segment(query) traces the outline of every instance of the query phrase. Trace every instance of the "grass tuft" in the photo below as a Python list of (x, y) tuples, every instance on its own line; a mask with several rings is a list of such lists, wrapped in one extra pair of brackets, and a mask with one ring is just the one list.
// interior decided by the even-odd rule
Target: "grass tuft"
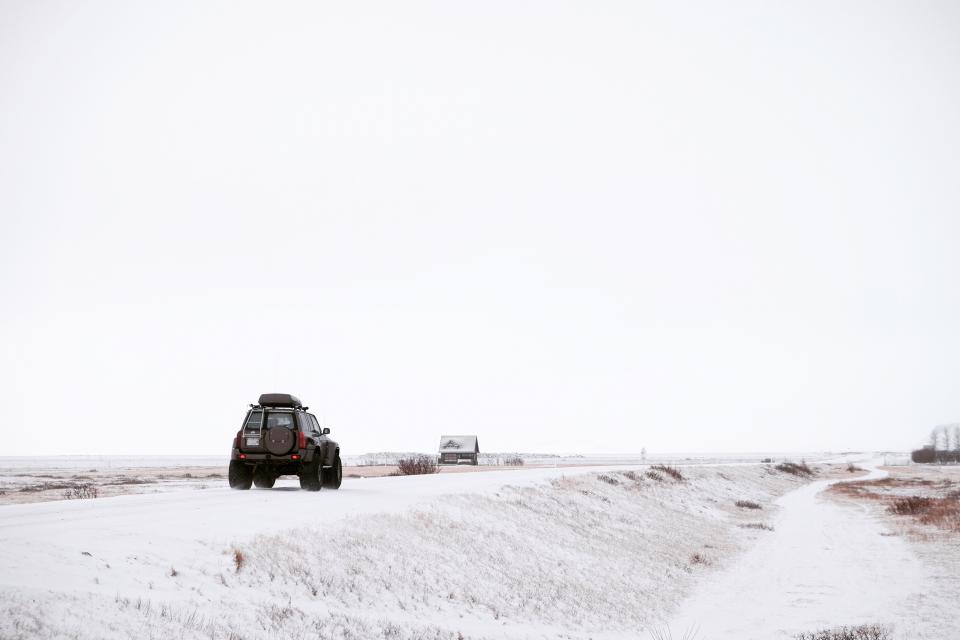
[(813, 469), (812, 471), (805, 462), (798, 463), (788, 462), (784, 462), (775, 466), (775, 470), (800, 477), (809, 477), (814, 475)]
[(684, 481), (685, 479), (680, 470), (670, 466), (662, 465), (654, 465), (651, 469), (662, 473), (670, 477), (675, 481), (680, 482)]
[(235, 567), (235, 572), (238, 573), (242, 570), (246, 563), (246, 557), (242, 550), (234, 549), (233, 559)]
[(888, 628), (884, 626), (875, 624), (870, 625), (846, 626), (799, 634), (793, 637), (797, 640), (889, 640), (891, 636)]

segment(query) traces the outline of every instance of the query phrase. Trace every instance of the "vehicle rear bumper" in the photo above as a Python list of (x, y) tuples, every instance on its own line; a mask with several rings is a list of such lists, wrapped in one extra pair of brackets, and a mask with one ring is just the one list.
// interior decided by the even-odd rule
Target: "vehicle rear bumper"
[[(297, 464), (305, 462), (310, 462), (312, 458), (312, 451), (299, 450), (283, 455), (276, 455), (268, 453), (253, 453), (243, 452), (233, 449), (231, 457), (231, 460), (239, 461), (251, 464), (287, 465), (292, 464)], [(295, 455), (299, 457), (294, 458)]]

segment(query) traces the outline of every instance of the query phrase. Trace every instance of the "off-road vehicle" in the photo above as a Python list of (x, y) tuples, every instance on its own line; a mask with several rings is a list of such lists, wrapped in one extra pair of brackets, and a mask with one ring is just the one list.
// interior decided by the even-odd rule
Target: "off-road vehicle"
[(330, 429), (320, 427), (318, 421), (296, 397), (289, 394), (270, 393), (261, 395), (257, 404), (250, 406), (240, 430), (234, 439), (228, 475), (230, 488), (247, 490), (254, 484), (259, 488), (272, 488), (280, 475), (298, 475), (301, 489), (315, 492), (322, 488), (339, 489), (343, 480), (339, 444), (328, 437)]

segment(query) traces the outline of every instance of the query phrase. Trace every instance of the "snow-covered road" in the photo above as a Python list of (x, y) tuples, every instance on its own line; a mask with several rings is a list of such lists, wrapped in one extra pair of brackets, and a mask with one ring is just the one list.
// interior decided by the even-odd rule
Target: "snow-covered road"
[[(838, 504), (821, 495), (828, 486), (841, 480), (813, 482), (778, 499), (781, 509), (773, 524), (776, 529), (717, 575), (701, 584), (669, 625), (675, 635), (697, 628), (700, 636), (712, 640), (768, 640), (792, 638), (796, 633), (843, 625), (878, 623), (900, 628), (916, 615), (916, 606), (929, 584), (923, 568), (901, 537), (886, 535), (882, 524), (860, 507)], [(888, 475), (871, 464), (868, 479), (878, 479)]]
[(596, 467), (582, 469), (552, 468), (429, 476), (345, 479), (341, 490), (312, 493), (299, 490), (296, 478), (282, 478), (273, 490), (235, 491), (225, 487), (202, 490), (122, 496), (104, 499), (63, 501), (3, 506), (0, 511), (0, 585), (46, 587), (89, 579), (78, 560), (84, 552), (96, 558), (114, 558), (142, 554), (154, 548), (172, 563), (197, 554), (198, 544), (220, 546), (257, 535), (302, 526), (333, 524), (353, 516), (376, 513), (396, 513), (446, 494), (493, 492), (505, 485), (525, 485), (565, 475), (604, 470)]

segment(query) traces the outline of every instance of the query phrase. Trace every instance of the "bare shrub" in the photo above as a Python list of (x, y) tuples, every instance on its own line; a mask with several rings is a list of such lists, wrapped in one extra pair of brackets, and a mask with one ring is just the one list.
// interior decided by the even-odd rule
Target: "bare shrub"
[(175, 568), (171, 567), (169, 575), (171, 577), (177, 577), (179, 574), (177, 570)]
[(246, 557), (242, 550), (234, 549), (233, 558), (234, 563), (236, 572), (239, 573), (245, 565), (246, 561)]
[(805, 462), (798, 463), (788, 462), (784, 462), (775, 466), (775, 470), (800, 477), (811, 477), (814, 473)]
[(686, 480), (680, 471), (680, 470), (670, 466), (660, 465), (656, 465), (651, 468), (655, 471), (661, 472), (670, 477), (674, 480), (680, 482)]
[(649, 470), (644, 475), (648, 478), (657, 482), (664, 482), (664, 477), (655, 471)]
[(707, 557), (703, 554), (699, 552), (694, 552), (690, 557), (690, 563), (694, 565), (708, 565), (709, 561)]
[(852, 463), (848, 463), (847, 467), (847, 471), (851, 473), (857, 472), (859, 471), (863, 471), (863, 469), (859, 467)]
[(797, 640), (889, 640), (891, 636), (888, 628), (882, 625), (872, 624), (873, 625), (846, 626), (799, 634), (793, 637)]
[(503, 459), (503, 464), (507, 466), (523, 466), (524, 462), (523, 458), (517, 455), (513, 456), (508, 456)]
[(604, 474), (600, 474), (596, 477), (599, 481), (604, 482), (613, 486), (619, 485), (620, 483), (616, 478), (610, 475)]
[(75, 499), (93, 499), (99, 497), (99, 490), (95, 485), (89, 484), (80, 484), (72, 487), (63, 493), (63, 497), (68, 500)]
[(756, 510), (762, 509), (762, 506), (758, 503), (753, 501), (745, 500), (738, 500), (734, 503), (737, 507)]
[(436, 461), (433, 457), (425, 455), (419, 455), (407, 458), (401, 458), (398, 462), (398, 469), (395, 475), (418, 475), (438, 473), (440, 469)]

